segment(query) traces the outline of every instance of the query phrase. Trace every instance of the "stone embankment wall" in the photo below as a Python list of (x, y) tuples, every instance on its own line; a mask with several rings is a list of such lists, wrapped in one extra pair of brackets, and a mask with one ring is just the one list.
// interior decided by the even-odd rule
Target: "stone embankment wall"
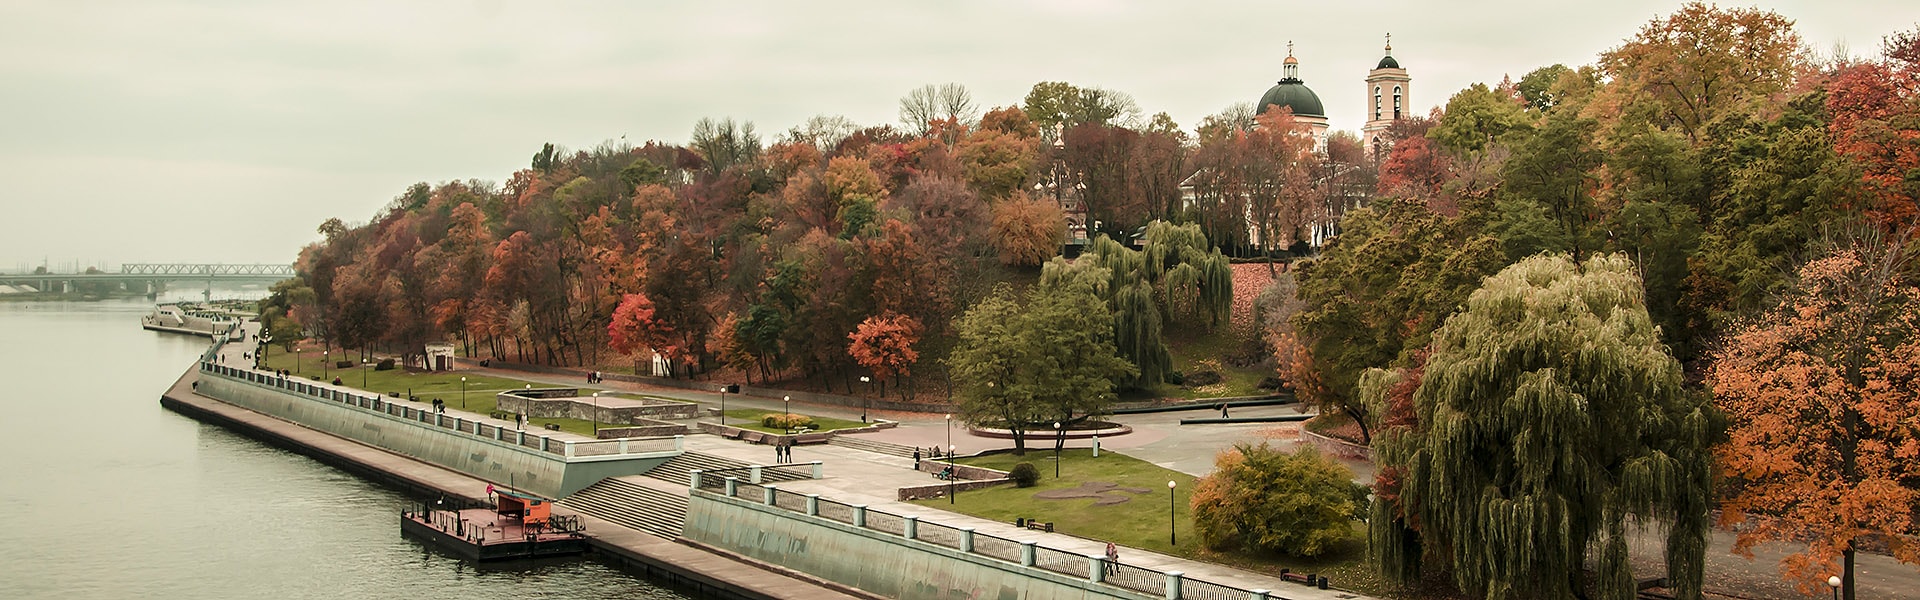
[[(653, 453), (568, 458), (557, 448), (526, 447), (523, 442), (534, 434), (494, 429), (491, 433), (506, 439), (490, 437), (485, 427), (466, 422), (477, 429), (448, 428), (342, 402), (282, 389), (275, 384), (257, 383), (202, 370), (196, 392), (217, 400), (295, 423), (309, 428), (366, 444), (498, 484), (510, 486), (549, 498), (562, 498), (607, 477), (641, 474), (679, 454), (670, 439), (664, 441), (662, 451)], [(303, 387), (313, 387), (310, 383), (293, 381)], [(452, 422), (451, 416), (441, 415), (446, 422)], [(601, 445), (614, 442), (588, 442)]]
[(683, 536), (696, 542), (788, 568), (884, 597), (902, 600), (949, 600), (953, 598), (1018, 598), (1024, 600), (1153, 600), (1151, 596), (1018, 564), (822, 518), (811, 517), (737, 498), (699, 491), (692, 494)]

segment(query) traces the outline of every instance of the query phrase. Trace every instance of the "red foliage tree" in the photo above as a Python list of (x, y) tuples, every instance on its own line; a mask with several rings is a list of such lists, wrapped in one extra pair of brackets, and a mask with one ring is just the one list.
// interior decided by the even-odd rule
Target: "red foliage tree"
[(919, 340), (922, 329), (920, 322), (909, 316), (890, 312), (870, 317), (859, 324), (854, 332), (847, 335), (851, 342), (847, 350), (856, 362), (872, 371), (877, 377), (883, 380), (890, 378), (901, 379), (910, 375), (910, 368), (918, 360), (919, 354), (913, 347)]
[(672, 326), (657, 319), (654, 305), (645, 294), (626, 294), (613, 313), (608, 329), (610, 347), (620, 354), (634, 356), (636, 374), (640, 373), (640, 357), (635, 353), (644, 349), (650, 349), (666, 357), (671, 361), (685, 355), (685, 349), (678, 346), (678, 339)]
[(1708, 375), (1717, 403), (1728, 418), (1728, 440), (1715, 451), (1730, 493), (1721, 519), (1724, 526), (1753, 520), (1740, 530), (1734, 549), (1751, 558), (1754, 545), (1769, 540), (1805, 540), (1806, 550), (1781, 560), (1782, 575), (1797, 581), (1802, 593), (1809, 593), (1840, 568), (1845, 598), (1853, 599), (1854, 555), (1864, 541), (1883, 540), (1894, 557), (1908, 563), (1920, 562), (1920, 545), (1912, 541), (1920, 532), (1920, 491), (1913, 483), (1920, 480), (1920, 290), (1901, 276), (1911, 255), (1894, 243), (1891, 248), (1842, 250), (1803, 266), (1797, 288), (1780, 308), (1739, 332), (1714, 359)]

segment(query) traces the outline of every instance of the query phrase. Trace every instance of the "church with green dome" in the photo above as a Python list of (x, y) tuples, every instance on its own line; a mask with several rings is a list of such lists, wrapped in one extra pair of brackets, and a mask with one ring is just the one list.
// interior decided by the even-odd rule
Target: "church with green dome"
[[(1409, 116), (1406, 108), (1410, 102), (1411, 81), (1406, 71), (1391, 54), (1392, 49), (1389, 36), (1384, 55), (1366, 77), (1368, 106), (1366, 111), (1367, 119), (1360, 134), (1369, 151), (1373, 149), (1376, 139), (1396, 120)], [(1293, 44), (1289, 42), (1287, 55), (1283, 62), (1283, 77), (1264, 93), (1254, 107), (1256, 116), (1278, 108), (1290, 109), (1297, 121), (1305, 125), (1314, 138), (1316, 151), (1325, 152), (1329, 124), (1323, 104), (1318, 95), (1299, 77), (1299, 62), (1293, 53)]]
[(1305, 125), (1314, 138), (1316, 152), (1324, 152), (1329, 126), (1323, 104), (1317, 95), (1298, 76), (1299, 62), (1293, 55), (1292, 43), (1288, 42), (1288, 56), (1283, 60), (1283, 78), (1265, 92), (1255, 106), (1255, 115), (1261, 115), (1270, 110), (1289, 109), (1297, 122)]

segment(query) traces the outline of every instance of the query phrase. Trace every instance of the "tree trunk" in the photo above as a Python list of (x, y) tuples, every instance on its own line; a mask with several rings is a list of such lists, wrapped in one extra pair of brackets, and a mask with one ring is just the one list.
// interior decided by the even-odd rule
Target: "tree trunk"
[(1856, 551), (1851, 540), (1843, 553), (1842, 595), (1844, 600), (1856, 600), (1855, 591), (1855, 555)]

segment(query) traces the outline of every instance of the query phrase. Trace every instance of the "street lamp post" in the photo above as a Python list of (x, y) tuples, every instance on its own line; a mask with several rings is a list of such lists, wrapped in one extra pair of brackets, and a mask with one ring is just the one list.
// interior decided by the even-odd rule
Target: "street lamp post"
[(787, 415), (791, 415), (790, 402), (791, 398), (790, 395), (783, 396), (783, 401), (784, 411)]
[(595, 439), (598, 439), (598, 400), (601, 394), (601, 391), (597, 391), (592, 394), (593, 400), (593, 430)]
[(465, 389), (467, 381), (467, 377), (463, 376), (460, 378), (461, 384), (461, 405), (462, 409), (465, 409), (465, 396), (466, 392)]
[(1839, 600), (1840, 594), (1840, 588), (1842, 585), (1842, 579), (1837, 575), (1828, 577), (1826, 582), (1830, 587), (1832, 589), (1835, 600)]
[(363, 358), (361, 362), (363, 377), (363, 383), (362, 390), (368, 390), (367, 375), (370, 361), (366, 358)]
[(724, 426), (725, 420), (725, 398), (727, 391), (727, 386), (722, 384), (719, 388), (719, 398), (720, 404), (719, 423)]
[(1174, 514), (1175, 506), (1175, 496), (1174, 492), (1176, 485), (1175, 481), (1169, 480), (1167, 484), (1169, 491), (1169, 523), (1170, 545), (1177, 546), (1177, 534), (1175, 528), (1175, 518)]
[(330, 379), (330, 348), (323, 351), (323, 379)]
[(1061, 452), (1064, 441), (1064, 433), (1061, 423), (1057, 421), (1052, 424), (1056, 432), (1055, 462), (1056, 470), (1055, 476), (1057, 480), (1060, 475), (1060, 466)]
[[(863, 403), (862, 422), (864, 423), (868, 422), (868, 408), (870, 405), (870, 398), (865, 398), (865, 394), (863, 394)], [(871, 378), (868, 376), (861, 376), (860, 379), (863, 383), (863, 387), (868, 387), (871, 393)]]
[(947, 458), (949, 465), (948, 469), (949, 493), (950, 506), (956, 503), (957, 491), (957, 487), (956, 483), (957, 477), (957, 472), (954, 468), (954, 459), (955, 447), (949, 443)]

